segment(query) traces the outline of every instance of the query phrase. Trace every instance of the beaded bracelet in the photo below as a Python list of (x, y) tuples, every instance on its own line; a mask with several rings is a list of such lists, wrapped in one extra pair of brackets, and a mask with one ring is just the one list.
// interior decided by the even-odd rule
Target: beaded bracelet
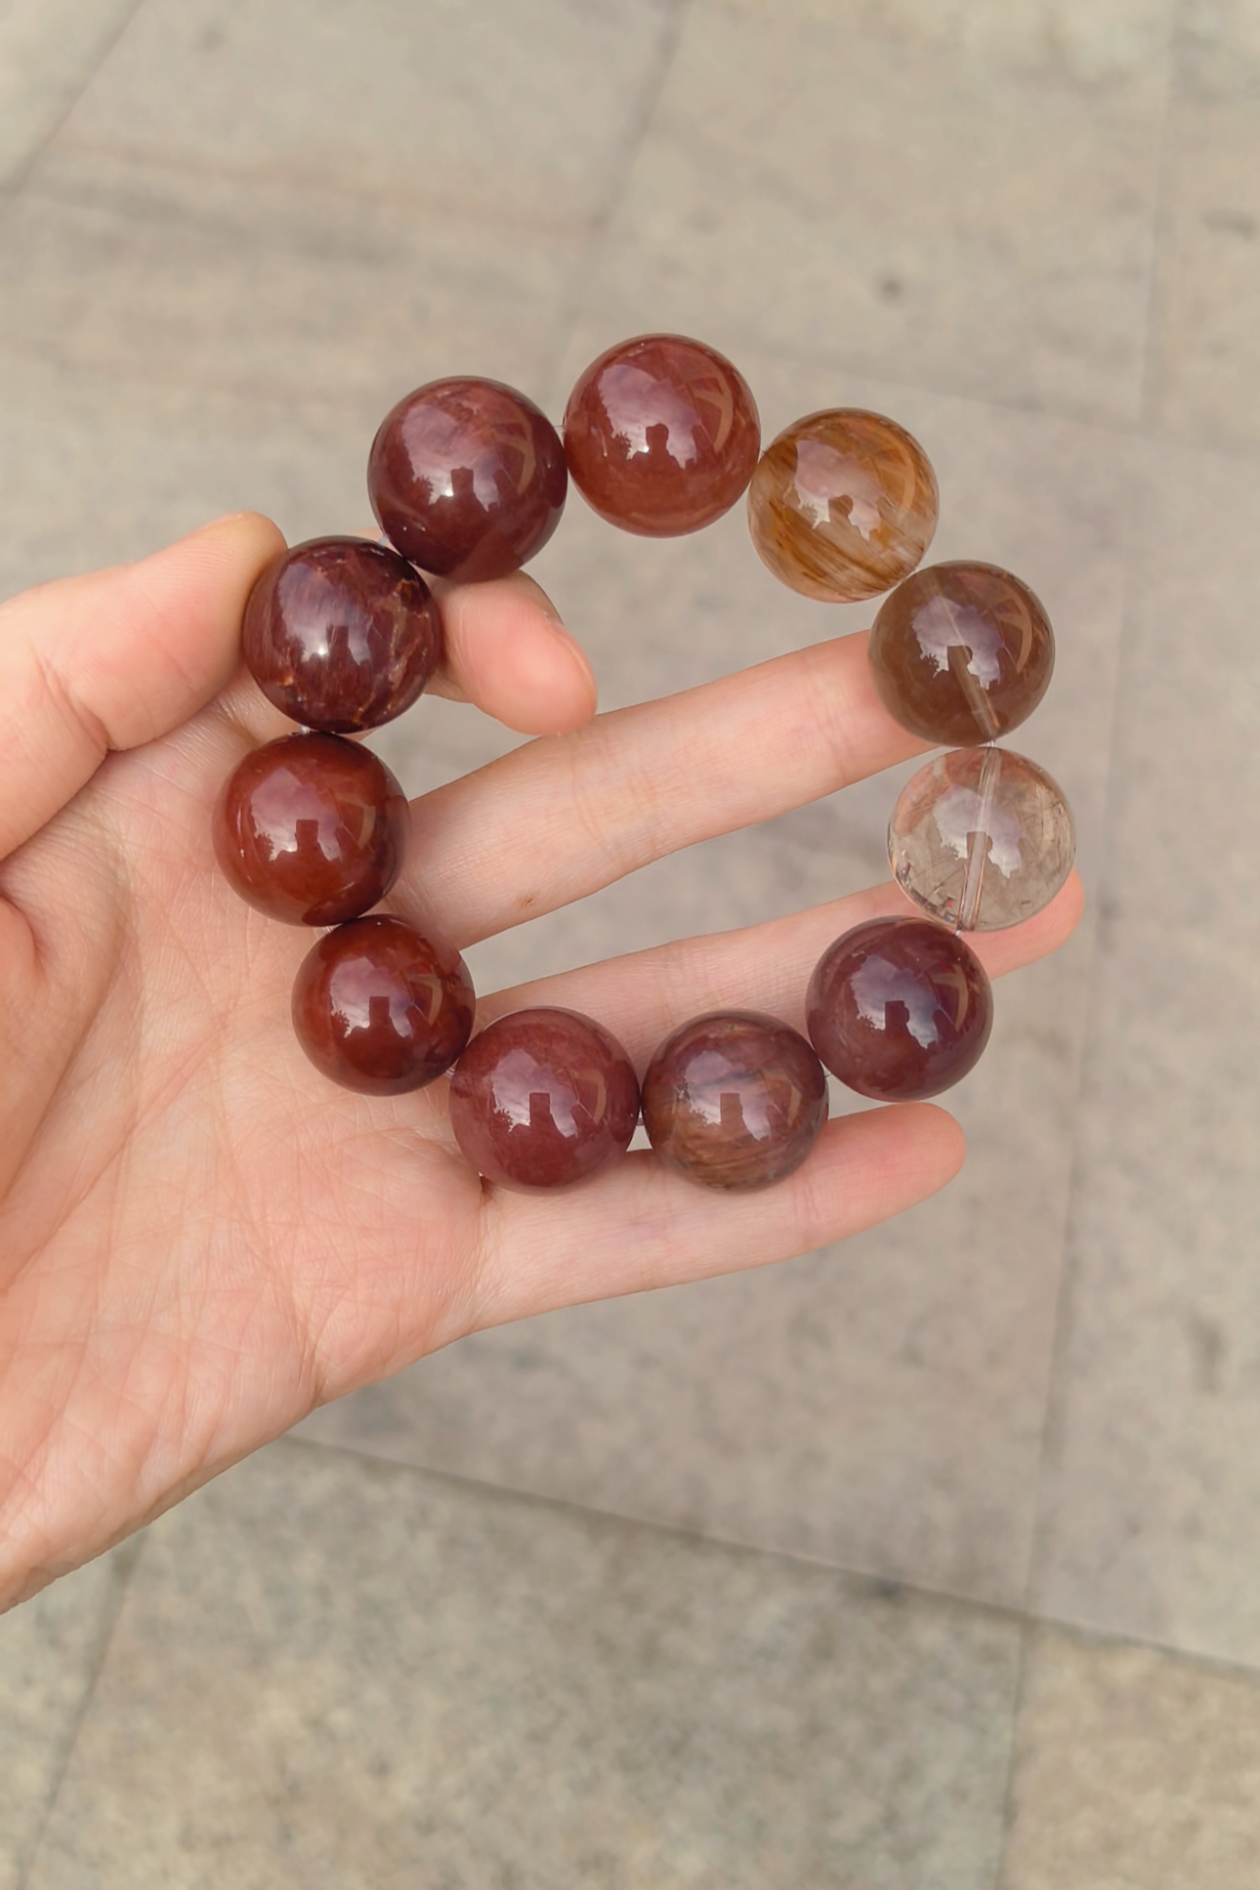
[[(1036, 708), (1050, 682), (1055, 644), (1043, 606), (1022, 581), (992, 564), (958, 561), (917, 570), (937, 524), (938, 486), (922, 447), (892, 419), (849, 408), (813, 413), (785, 429), (762, 454), (754, 396), (736, 368), (710, 346), (659, 334), (626, 341), (598, 357), (573, 387), (560, 436), (529, 398), (493, 380), (452, 377), (411, 392), (383, 421), (371, 449), (367, 486), (385, 541), (324, 537), (293, 547), (264, 570), (246, 603), (244, 659), (268, 699), (302, 727), (251, 752), (229, 778), (213, 820), (216, 857), (237, 892), (273, 919), (328, 928), (299, 967), (291, 1003), (298, 1042), (319, 1070), (350, 1089), (386, 1096), (420, 1088), (450, 1070), (449, 1117), (461, 1152), (490, 1182), (527, 1191), (587, 1180), (624, 1155), (641, 1114), (656, 1155), (689, 1179), (727, 1192), (761, 1188), (790, 1174), (809, 1154), (828, 1115), (825, 1068), (862, 1095), (879, 1100), (928, 1098), (961, 1079), (978, 1061), (992, 1028), (991, 985), (961, 933), (1012, 926), (1044, 907), (1067, 879), (1075, 850), (1071, 814), (1057, 785), (1030, 760), (992, 745)], [(569, 477), (604, 520), (641, 536), (680, 536), (713, 522), (746, 492), (753, 545), (775, 576), (807, 597), (845, 603), (888, 592), (868, 641), (873, 686), (894, 719), (920, 738), (951, 747), (912, 778), (892, 813), (888, 846), (895, 879), (926, 915), (872, 919), (835, 940), (815, 967), (807, 992), (808, 1041), (777, 1018), (741, 1009), (711, 1013), (683, 1024), (654, 1052), (641, 1086), (625, 1050), (600, 1022), (558, 1007), (515, 1011), (473, 1035), (475, 996), (463, 959), (394, 916), (364, 915), (387, 894), (401, 869), (409, 809), (397, 780), (373, 753), (345, 737), (387, 723), (418, 699), (442, 654), (441, 619), (422, 572), (469, 583), (516, 571), (547, 542), (561, 517)]]

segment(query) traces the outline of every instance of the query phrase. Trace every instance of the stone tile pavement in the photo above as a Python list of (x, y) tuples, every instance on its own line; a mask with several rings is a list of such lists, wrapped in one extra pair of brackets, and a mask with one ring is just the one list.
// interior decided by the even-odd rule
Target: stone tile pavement
[[(956, 1100), (972, 1152), (954, 1188), (894, 1226), (764, 1273), (572, 1312), (478, 1337), (318, 1417), (114, 1553), (0, 1622), (0, 1890), (125, 1886), (820, 1886), (871, 1890), (1253, 1890), (1260, 1839), (1260, 1454), (1256, 1453), (1260, 933), (1252, 844), (1260, 702), (1260, 15), (1247, 0), (363, 0), (0, 0), (0, 590), (138, 553), (216, 512), (256, 504), (293, 536), (363, 524), (362, 456), (375, 419), (407, 385), (464, 366), (526, 385), (556, 412), (575, 369), (618, 334), (674, 325), (728, 348), (752, 378), (768, 429), (831, 400), (886, 408), (921, 436), (940, 470), (945, 504), (934, 553), (1009, 561), (1045, 597), (1060, 633), (1060, 675), (1026, 742), (1073, 793), (1092, 916), (1062, 956), (1004, 987), (993, 1048)], [(607, 705), (665, 692), (834, 631), (836, 615), (781, 591), (746, 551), (737, 518), (684, 545), (622, 540), (576, 504), (536, 569), (591, 652)], [(472, 954), (484, 988), (655, 940), (790, 911), (882, 876), (881, 826), (894, 787), (887, 778), (675, 858)], [(435, 701), (381, 737), (414, 793), (500, 752), (512, 738)]]

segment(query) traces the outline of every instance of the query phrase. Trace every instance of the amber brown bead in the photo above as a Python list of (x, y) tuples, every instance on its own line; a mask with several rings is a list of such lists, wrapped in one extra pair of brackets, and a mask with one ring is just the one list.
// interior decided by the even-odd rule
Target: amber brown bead
[(452, 1129), (466, 1160), (491, 1182), (520, 1191), (547, 1190), (591, 1178), (625, 1155), (639, 1115), (639, 1085), (627, 1054), (612, 1035), (592, 1019), (562, 1008), (535, 1008), (503, 1016), (473, 1038), (452, 1073), (449, 1108)]
[(981, 1056), (992, 1028), (992, 998), (988, 977), (965, 941), (939, 924), (915, 918), (885, 918), (865, 922), (833, 942), (817, 964), (806, 993), (809, 1038), (828, 1070), (856, 1092), (880, 1100), (915, 1100), (933, 1096), (965, 1077)]
[(752, 477), (748, 500), (750, 533), (759, 555), (778, 579), (806, 596), (829, 602), (855, 601), (877, 595), (904, 579), (922, 559), (935, 530), (938, 511), (938, 483), (919, 442), (890, 418), (860, 410), (826, 410), (806, 416), (780, 433), (763, 454)]
[(399, 402), (379, 427), (369, 457), (368, 488), (373, 511), (396, 550), (428, 572), (465, 581), (498, 578), (518, 569), (548, 541), (560, 519), (567, 491), (565, 456), (559, 435), (538, 407), (523, 394), (496, 381), (457, 376), (423, 385)]
[(691, 1181), (725, 1193), (759, 1190), (790, 1175), (809, 1156), (829, 1113), (825, 1075), (816, 1053), (798, 1033), (775, 1018), (756, 1012), (733, 1011), (705, 1014), (681, 1026), (656, 1050), (643, 1081), (643, 1117), (649, 1139), (660, 1159)]
[(292, 923), (329, 926), (359, 916), (383, 897), (401, 869), (408, 826), (408, 805), (397, 780), (373, 752), (340, 736), (314, 733), (284, 737), (252, 751), (229, 777), (212, 820), (215, 852), (226, 877), (243, 898), (270, 917)]
[(1026, 584), (1000, 567), (975, 561), (936, 564), (913, 573), (883, 601), (870, 634), (868, 653), (874, 686), (886, 708), (905, 729), (934, 744), (963, 746), (986, 743), (1009, 733), (1030, 715), (1045, 694), (1054, 668), (1054, 636), (1043, 606)]
[(752, 391), (732, 363), (707, 345), (675, 335), (647, 335), (623, 342), (605, 352), (581, 374), (568, 400), (564, 422), (565, 451), (573, 480), (593, 509), (615, 526), (643, 536), (672, 536), (690, 533), (712, 522), (734, 505), (748, 485), (759, 451), (760, 423)]
[(306, 727), (330, 733), (362, 732), (390, 721), (417, 700), (442, 656), (440, 613), (419, 573), (395, 551), (362, 538), (328, 537), (302, 543), (271, 562), (261, 575), (248, 598), (243, 623), (243, 651), (246, 663), (266, 696), (281, 711)]
[(328, 1078), (353, 1090), (385, 1096), (423, 1088), (448, 1069), (466, 1047), (474, 1023), (475, 997), (471, 979), (460, 955), (428, 940), (398, 918), (374, 915), (347, 922), (317, 941), (300, 967), (292, 993), (292, 1017), (298, 1040), (311, 1062)]

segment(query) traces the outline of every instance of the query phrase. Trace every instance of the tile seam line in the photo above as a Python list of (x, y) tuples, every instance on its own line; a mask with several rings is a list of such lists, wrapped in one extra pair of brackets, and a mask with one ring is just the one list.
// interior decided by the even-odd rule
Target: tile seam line
[[(1080, 1174), (1080, 1113), (1092, 1026), (1098, 1009), (1097, 982), (1103, 944), (1101, 910), (1090, 958), (1085, 1024), (1072, 1113), (1073, 1133), (1044, 1412), (1033, 1490), (1032, 1523), (1012, 1707), (1011, 1726), (993, 1890), (1002, 1890), (1008, 1879), (1008, 1861), (1014, 1820), (1019, 1731), (1026, 1699), (1030, 1639), (1035, 1618), (1030, 1607), (1045, 1541), (1044, 1510), (1047, 1459), (1054, 1431), (1056, 1397), (1062, 1386), (1062, 1364), (1075, 1280), (1074, 1237)], [(1133, 422), (1129, 430), (1134, 438), (1158, 437), (1152, 425), (1151, 391), (1153, 331), (1166, 212), (1170, 125), (1177, 80), (1177, 57), (1186, 0), (1169, 0), (1165, 76), (1157, 137), (1146, 286)], [(1100, 886), (1105, 878), (1113, 840), (1116, 747), (1121, 715), (1122, 683), (1130, 634), (1133, 516), (1129, 502), (1123, 535), (1120, 633), (1107, 756)]]
[(73, 1713), (56, 1758), (51, 1785), (46, 1796), (41, 1817), (16, 1881), (15, 1890), (28, 1890), (46, 1837), (54, 1816), (78, 1742), (112, 1646), (125, 1601), (148, 1537), (142, 1532), (121, 1546), (118, 1555), (119, 1567), (114, 1590), (88, 1671), (86, 1685)]
[(998, 1810), (998, 1823), (995, 1865), (990, 1890), (1004, 1890), (1008, 1877), (1007, 1865), (1012, 1827), (1019, 1733), (1026, 1692), (1030, 1639), (1035, 1625), (1027, 1614), (1022, 1612), (1011, 1701), (1005, 1771)]
[(610, 164), (607, 187), (589, 225), (589, 231), (554, 323), (555, 347), (545, 356), (539, 385), (553, 387), (583, 316), (586, 288), (600, 260), (617, 213), (626, 196), (634, 166), (654, 124), (695, 0), (675, 0), (663, 25), (659, 47), (641, 89), (634, 116), (621, 149)]
[(26, 186), (38, 161), (58, 137), (93, 81), (111, 57), (146, 0), (134, 0), (115, 28), (105, 39), (96, 59), (78, 86), (73, 89), (64, 106), (44, 135), (37, 139), (9, 177), (0, 186), (0, 201), (18, 198)]
[[(1031, 1632), (1043, 1625), (1071, 1632), (1081, 1632), (1071, 1622), (1036, 1612), (1032, 1607), (1042, 1535), (1042, 1504), (1048, 1441), (1051, 1432), (1072, 1265), (1074, 1214), (1081, 1154), (1079, 1120), (1091, 1031), (1095, 1015), (1101, 924), (1095, 930), (1086, 969), (1086, 1011), (1070, 1115), (1071, 1130), (1066, 1190), (1059, 1231), (1060, 1260), (1055, 1290), (1040, 1439), (1037, 1447), (1022, 1602), (1014, 1610), (1021, 1622), (1012, 1705), (1006, 1775), (1002, 1797), (999, 1850), (990, 1890), (1006, 1890), (1006, 1866), (1013, 1815), (1018, 1732), (1025, 1702), (1028, 1648)], [(1128, 631), (1128, 601), (1131, 518), (1126, 509), (1121, 551), (1120, 635), (1117, 656), (1117, 681), (1109, 724), (1106, 772), (1103, 799), (1102, 861), (1096, 898), (1101, 900), (1111, 836), (1114, 755), (1120, 698), (1119, 673)], [(1168, 1646), (1162, 1652), (1192, 1658)]]
[(1029, 1632), (1044, 1629), (1105, 1647), (1132, 1647), (1243, 1680), (1260, 1688), (1260, 1661), (1252, 1665), (1161, 1640), (1093, 1627), (1064, 1616), (934, 1588), (853, 1564), (829, 1561), (798, 1551), (770, 1547), (731, 1536), (722, 1536), (655, 1519), (598, 1508), (583, 1503), (378, 1454), (350, 1444), (285, 1434), (270, 1446), (349, 1459), (414, 1478), (559, 1515), (646, 1532), (677, 1542), (778, 1562), (790, 1567), (832, 1575), (847, 1583), (880, 1593), (928, 1602), (991, 1619), (1005, 1620)]
[(1097, 882), (1097, 925), (1091, 949), (1081, 1055), (1073, 1111), (1072, 1153), (1069, 1165), (1061, 1271), (1055, 1300), (1046, 1403), (1034, 1480), (1033, 1531), (1021, 1612), (1031, 1618), (1046, 1544), (1046, 1501), (1050, 1459), (1058, 1437), (1060, 1398), (1075, 1301), (1081, 1180), (1085, 1152), (1080, 1111), (1101, 1002), (1100, 973), (1109, 948), (1106, 917), (1106, 893), (1116, 840), (1117, 805), (1121, 789), (1118, 751), (1124, 714), (1125, 681), (1130, 669), (1136, 632), (1133, 617), (1134, 497), (1126, 501), (1121, 560), (1120, 634), (1118, 644), (1114, 694), (1109, 728)]
[[(96, 185), (93, 181), (46, 176), (30, 186), (33, 193), (60, 205), (91, 207), (112, 204), (130, 210), (141, 196), (138, 182), (160, 183), (170, 179), (219, 185), (235, 199), (250, 201), (250, 191), (279, 190), (299, 194), (304, 204), (319, 200), (356, 209), (375, 206), (391, 212), (429, 213), (435, 226), (461, 229), (474, 222), (479, 229), (517, 232), (527, 228), (535, 237), (581, 241), (592, 220), (579, 214), (552, 221), (526, 213), (505, 213), (496, 209), (477, 214), (471, 206), (416, 193), (340, 182), (330, 176), (309, 179), (262, 168), (228, 168), (221, 164), (181, 158), (168, 153), (145, 158), (122, 152), (122, 161), (132, 164), (135, 183)], [(120, 156), (108, 146), (79, 142), (72, 148), (81, 155)], [(57, 134), (53, 132), (41, 142), (32, 163)], [(151, 195), (140, 207), (151, 207), (155, 201)], [(158, 207), (170, 207), (169, 195)]]
[(1161, 263), (1169, 230), (1168, 196), (1171, 156), (1169, 145), (1174, 108), (1179, 94), (1180, 50), (1187, 9), (1186, 0), (1170, 0), (1166, 80), (1160, 117), (1152, 210), (1150, 255), (1148, 260), (1145, 317), (1142, 334), (1137, 390), (1137, 414), (1141, 427), (1149, 426), (1153, 416), (1155, 363), (1153, 359), (1156, 309), (1163, 274)]
[[(1125, 688), (1134, 643), (1133, 602), (1135, 501), (1132, 495), (1126, 501), (1121, 543), (1120, 635), (1118, 641), (1114, 692), (1109, 724), (1097, 884), (1098, 920), (1090, 954), (1082, 1050), (1077, 1072), (1060, 1271), (1055, 1297), (1045, 1408), (1033, 1483), (1032, 1526), (1023, 1601), (1019, 1611), (1022, 1621), (1006, 1783), (1003, 1799), (1001, 1850), (991, 1890), (1004, 1890), (1014, 1818), (1019, 1729), (1027, 1695), (1028, 1648), (1033, 1628), (1043, 1624), (1079, 1635), (1091, 1631), (1035, 1608), (1032, 1600), (1039, 1587), (1047, 1543), (1046, 1501), (1050, 1459), (1061, 1431), (1063, 1407), (1068, 1396), (1066, 1365), (1077, 1299), (1079, 1206), (1084, 1152), (1081, 1113), (1100, 1002), (1100, 974), (1108, 948), (1104, 915), (1104, 900), (1114, 848), (1120, 778), (1117, 767)], [(1145, 1647), (1178, 1658), (1260, 1679), (1260, 1671), (1135, 1636), (1093, 1636), (1113, 1644)]]
[(853, 1564), (838, 1563), (800, 1551), (770, 1547), (731, 1535), (721, 1535), (650, 1517), (610, 1509), (462, 1473), (384, 1456), (355, 1444), (287, 1434), (274, 1442), (306, 1452), (330, 1454), (464, 1491), (585, 1521), (643, 1531), (681, 1543), (776, 1561), (791, 1567), (815, 1571), (878, 1590), (885, 1590), (989, 1616), (1022, 1621), (1022, 1611), (1012, 1605), (935, 1589)]

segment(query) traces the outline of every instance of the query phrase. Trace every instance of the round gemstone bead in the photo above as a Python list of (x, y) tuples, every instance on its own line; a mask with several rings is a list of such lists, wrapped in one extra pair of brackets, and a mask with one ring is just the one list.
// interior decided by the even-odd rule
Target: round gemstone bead
[(316, 733), (286, 736), (250, 752), (229, 777), (215, 810), (212, 835), (219, 864), (237, 893), (275, 920), (320, 926), (333, 925), (362, 914), (385, 895), (401, 868), (408, 826), (408, 804), (394, 775), (371, 751), (339, 736)]
[(466, 1160), (491, 1182), (519, 1191), (545, 1190), (589, 1179), (625, 1155), (639, 1114), (639, 1086), (628, 1055), (612, 1035), (592, 1019), (562, 1008), (535, 1008), (501, 1017), (472, 1039), (452, 1074), (449, 1106), (452, 1129)]
[(420, 574), (392, 549), (351, 537), (327, 537), (300, 544), (273, 561), (260, 576), (247, 602), (243, 626), (244, 659), (266, 696), (281, 711), (306, 727), (332, 733), (362, 732), (397, 717), (419, 697), (441, 656), (442, 640), (439, 612)]
[(722, 1192), (745, 1192), (764, 1188), (794, 1172), (809, 1155), (828, 1117), (826, 1077), (816, 1054), (797, 1032), (769, 1015), (732, 1010), (703, 1015), (679, 1027), (655, 1052), (643, 1082), (643, 1116), (651, 1145), (666, 1164), (689, 1179)]
[(879, 1100), (915, 1100), (933, 1096), (960, 1080), (973, 1068), (988, 1041), (993, 1017), (991, 987), (983, 968), (963, 938), (930, 921), (911, 917), (868, 920), (834, 942), (821, 958), (807, 987), (808, 1036), (826, 1067), (852, 1090)]
[(982, 744), (1004, 735), (1024, 721), (1045, 695), (1054, 667), (1054, 635), (1043, 607), (1029, 587), (1000, 567), (976, 561), (958, 561), (920, 569), (899, 585), (881, 605), (871, 632), (868, 653), (875, 689), (888, 711), (906, 729), (928, 741), (944, 745)]
[(814, 413), (790, 425), (767, 447), (753, 475), (748, 498), (750, 531), (757, 551), (773, 574), (796, 591), (821, 601), (848, 602), (875, 596), (902, 580), (918, 564), (933, 536), (938, 514), (938, 488), (930, 462), (915, 439), (892, 420), (873, 413), (845, 409)]
[(368, 490), (374, 513), (396, 549), (427, 572), (465, 581), (498, 578), (519, 568), (548, 542), (559, 520), (567, 492), (567, 471), (560, 436), (538, 407), (524, 395), (496, 381), (457, 376), (423, 385), (399, 402), (379, 427), (369, 457)]
[(647, 335), (620, 343), (600, 356), (579, 378), (569, 398), (564, 421), (565, 450), (572, 477), (591, 507), (613, 525), (642, 536), (685, 535), (706, 526), (733, 506), (749, 484), (760, 446), (760, 423), (752, 393), (742, 375), (724, 356), (702, 343), (672, 335)]
[(889, 854), (895, 878), (912, 899), (933, 916), (964, 931), (995, 930), (1020, 923), (1045, 907), (1066, 881), (1073, 863), (1075, 842), (1072, 815), (1060, 788), (1044, 770), (1018, 754), (995, 747), (972, 747), (937, 756), (911, 779), (896, 803), (889, 826)]
[(348, 922), (318, 940), (301, 965), (293, 988), (292, 1013), (297, 1038), (308, 1057), (323, 1074), (350, 1090), (386, 1095), (421, 1089), (447, 1070), (466, 1047), (474, 1022), (476, 994), (461, 956), (432, 943), (398, 918), (373, 915)]

